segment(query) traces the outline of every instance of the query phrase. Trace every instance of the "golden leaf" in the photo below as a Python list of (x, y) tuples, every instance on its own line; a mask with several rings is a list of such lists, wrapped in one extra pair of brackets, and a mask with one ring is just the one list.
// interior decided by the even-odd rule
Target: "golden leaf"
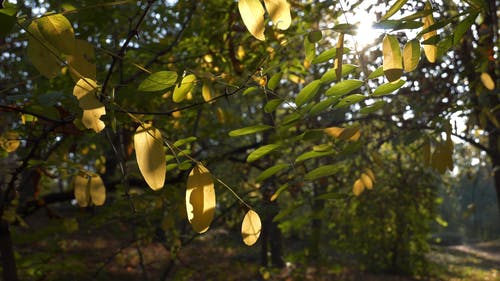
[(7, 131), (1, 136), (0, 137), (0, 146), (6, 151), (10, 153), (15, 151), (19, 148), (20, 144), (20, 138), (18, 133), (14, 131)]
[(138, 127), (134, 136), (134, 145), (136, 157), (140, 172), (151, 189), (156, 190), (161, 189), (164, 185), (166, 173), (166, 160), (163, 145), (163, 141), (162, 136), (159, 130), (155, 128), (150, 124), (145, 124), (142, 126)]
[(368, 174), (362, 173), (360, 178), (362, 182), (366, 189), (370, 190), (373, 189), (373, 182), (371, 178)]
[(197, 164), (190, 172), (188, 178), (185, 198), (187, 215), (189, 221), (196, 232), (201, 233), (207, 231), (213, 219), (215, 211), (216, 199), (214, 184), (210, 173), (207, 168), (201, 164)]
[(252, 35), (259, 40), (263, 41), (265, 40), (264, 29), (265, 31), (264, 16), (265, 12), (264, 8), (259, 0), (238, 0), (238, 8), (244, 24)]
[[(424, 51), (424, 53), (427, 59), (430, 63), (434, 63), (436, 60), (437, 56), (437, 52), (438, 50), (436, 45), (432, 44), (425, 44), (423, 45)], [(434, 19), (432, 13), (431, 13), (422, 19), (423, 23), (423, 27), (422, 27), (424, 30), (428, 28), (433, 25), (435, 24)], [(438, 31), (434, 30), (423, 34), (423, 37), (424, 41), (436, 36), (437, 36), (437, 32)], [(425, 6), (425, 10), (428, 10), (433, 9), (432, 8), (429, 2), (426, 2)]]
[(361, 179), (357, 179), (354, 184), (353, 187), (353, 192), (355, 196), (358, 196), (364, 191), (365, 187)]
[(260, 218), (258, 214), (254, 211), (253, 210), (249, 210), (245, 215), (242, 223), (241, 230), (242, 235), (244, 243), (249, 246), (251, 246), (256, 243), (260, 235), (261, 231), (261, 227), (262, 227)]
[(96, 206), (100, 206), (104, 204), (106, 197), (106, 190), (103, 182), (100, 176), (98, 175), (93, 175), (90, 179), (90, 195), (92, 203)]
[(89, 181), (89, 180), (88, 176), (76, 175), (73, 180), (74, 191), (74, 195), (77, 202), (80, 207), (86, 207), (90, 204), (90, 200)]
[(398, 80), (401, 76), (403, 72), (403, 64), (400, 45), (396, 37), (392, 35), (386, 35), (383, 40), (383, 70), (386, 77), (391, 82)]
[(488, 73), (484, 72), (482, 72), (480, 78), (484, 86), (489, 90), (494, 90), (495, 88), (495, 83), (492, 78)]
[(105, 127), (104, 121), (100, 120), (101, 116), (107, 114), (104, 106), (97, 98), (96, 94), (98, 89), (97, 84), (93, 79), (87, 78), (81, 78), (76, 84), (73, 91), (73, 95), (78, 99), (80, 108), (84, 109), (83, 110), (82, 122), (87, 129), (92, 129), (96, 132), (102, 131)]
[(276, 27), (281, 30), (285, 30), (289, 28), (291, 21), (290, 4), (285, 0), (264, 0), (265, 6), (267, 11)]

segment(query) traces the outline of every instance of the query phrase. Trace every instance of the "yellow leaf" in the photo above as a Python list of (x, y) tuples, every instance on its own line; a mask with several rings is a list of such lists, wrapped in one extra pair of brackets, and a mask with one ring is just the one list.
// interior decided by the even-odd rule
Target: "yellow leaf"
[(221, 124), (225, 124), (227, 120), (225, 111), (222, 108), (218, 107), (216, 111), (216, 115), (217, 119)]
[(264, 29), (265, 31), (264, 16), (265, 11), (260, 1), (261, 0), (238, 0), (238, 8), (244, 24), (252, 35), (259, 40), (263, 41), (265, 40)]
[(486, 88), (490, 90), (494, 90), (495, 88), (495, 83), (492, 78), (488, 73), (484, 72), (482, 72), (480, 78), (483, 84)]
[(80, 207), (86, 207), (89, 205), (90, 201), (90, 194), (88, 186), (89, 186), (89, 178), (86, 176), (76, 175), (73, 180), (74, 191), (74, 195), (77, 202)]
[(104, 204), (106, 197), (106, 190), (103, 182), (100, 176), (98, 175), (93, 175), (90, 179), (90, 195), (92, 203), (96, 206), (100, 206)]
[(288, 29), (291, 23), (290, 4), (285, 0), (264, 0), (265, 5), (266, 9), (270, 16), (273, 22), (278, 29), (284, 30)]
[(61, 69), (60, 64), (58, 58), (54, 55), (59, 55), (59, 53), (50, 43), (45, 40), (39, 31), (36, 23), (32, 22), (27, 29), (29, 34), (27, 52), (28, 57), (31, 61), (37, 70), (45, 77), (50, 79), (55, 77), (59, 74)]
[(372, 170), (368, 168), (366, 169), (365, 170), (365, 174), (369, 176), (373, 184), (375, 181), (375, 176)]
[(212, 100), (213, 98), (213, 88), (212, 84), (208, 82), (204, 82), (202, 88), (202, 96), (205, 102), (212, 103), (216, 102), (214, 101), (216, 100)]
[(187, 217), (193, 228), (196, 232), (201, 233), (207, 231), (213, 219), (215, 211), (216, 199), (214, 184), (210, 173), (207, 168), (201, 164), (197, 164), (191, 171), (188, 177), (185, 200), (186, 204)]
[(355, 196), (358, 196), (364, 191), (365, 187), (361, 179), (357, 179), (354, 184), (353, 187), (353, 192)]
[[(436, 61), (437, 55), (437, 46), (433, 44), (425, 44), (423, 45), (424, 51), (424, 53), (427, 59), (430, 63), (434, 63)], [(422, 19), (423, 23), (423, 29), (426, 29), (435, 24), (434, 19), (432, 13), (431, 13)], [(434, 30), (423, 34), (423, 39), (424, 41), (429, 39), (435, 36), (437, 36), (437, 32), (438, 31)], [(428, 10), (433, 9), (432, 8), (429, 2), (426, 2), (425, 6), (425, 10)]]
[(14, 131), (7, 131), (1, 136), (0, 137), (0, 146), (6, 151), (10, 153), (16, 151), (20, 145), (20, 138), (18, 133)]
[(75, 44), (74, 31), (68, 19), (61, 14), (51, 14), (53, 15), (43, 16), (36, 20), (38, 28), (40, 32), (46, 40), (56, 48), (63, 53), (68, 54), (72, 54), (75, 48)]
[(96, 73), (95, 54), (93, 45), (84, 40), (79, 40), (79, 39), (75, 41), (77, 47), (72, 55), (67, 56), (68, 63), (70, 67), (70, 73), (73, 79), (77, 81), (81, 78), (87, 77), (96, 80)]
[(334, 127), (324, 128), (324, 132), (334, 137), (338, 138), (342, 140), (357, 141), (360, 137), (361, 134), (359, 128), (346, 128)]
[(262, 227), (260, 218), (258, 214), (254, 211), (253, 210), (249, 210), (245, 215), (242, 223), (241, 230), (242, 235), (244, 243), (249, 246), (251, 246), (256, 243), (260, 235), (261, 231), (261, 227)]
[(386, 35), (383, 40), (383, 70), (386, 77), (391, 82), (398, 80), (401, 76), (403, 72), (403, 65), (401, 51), (399, 43), (396, 37), (392, 35)]
[(138, 127), (134, 136), (134, 145), (136, 157), (140, 172), (151, 189), (156, 190), (161, 189), (164, 185), (166, 173), (166, 160), (163, 145), (163, 141), (162, 136), (159, 130), (155, 128), (150, 124), (145, 124), (142, 126)]
[(415, 39), (412, 40), (406, 43), (403, 49), (403, 61), (404, 69), (406, 72), (410, 72), (414, 70), (418, 65), (421, 56), (420, 45), (419, 41)]
[(373, 189), (373, 182), (370, 176), (364, 173), (362, 173), (360, 178), (364, 186), (369, 190)]
[(196, 78), (193, 74), (189, 74), (183, 78), (181, 84), (176, 87), (175, 88), (173, 94), (173, 101), (177, 103), (181, 102), (185, 99), (188, 94), (192, 89), (194, 86), (195, 81), (196, 83)]
[(84, 109), (83, 110), (82, 122), (87, 129), (92, 129), (96, 132), (101, 132), (105, 127), (104, 121), (100, 120), (101, 116), (107, 114), (104, 105), (98, 100), (96, 96), (98, 87), (96, 81), (89, 78), (81, 78), (76, 84), (73, 91), (73, 95), (78, 99), (80, 108)]

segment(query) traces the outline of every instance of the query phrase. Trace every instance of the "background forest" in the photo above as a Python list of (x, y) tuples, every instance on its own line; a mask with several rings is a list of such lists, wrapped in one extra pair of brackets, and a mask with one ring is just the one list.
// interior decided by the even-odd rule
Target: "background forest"
[(127, 1), (3, 1), (0, 16), (0, 253), (2, 280), (477, 280), (500, 280), (500, 181), (499, 0), (392, 1), (246, 0)]

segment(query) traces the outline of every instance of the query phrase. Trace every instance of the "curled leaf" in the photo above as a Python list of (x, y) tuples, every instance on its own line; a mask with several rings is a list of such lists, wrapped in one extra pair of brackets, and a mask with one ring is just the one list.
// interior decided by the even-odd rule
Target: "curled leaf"
[(185, 196), (187, 216), (189, 221), (196, 232), (201, 233), (207, 231), (213, 219), (216, 205), (216, 199), (214, 185), (211, 175), (207, 168), (201, 164), (197, 164), (191, 171), (189, 174), (187, 183), (186, 196)]
[(134, 146), (139, 169), (145, 180), (152, 190), (156, 190), (160, 189), (164, 186), (166, 171), (166, 163), (162, 136), (159, 130), (155, 128), (150, 124), (145, 124), (142, 126), (138, 127), (134, 136)]

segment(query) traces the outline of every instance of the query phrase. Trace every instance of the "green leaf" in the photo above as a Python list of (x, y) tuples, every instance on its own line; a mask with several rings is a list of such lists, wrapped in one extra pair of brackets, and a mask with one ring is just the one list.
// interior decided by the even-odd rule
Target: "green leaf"
[(330, 155), (334, 154), (334, 152), (331, 148), (330, 150), (324, 151), (309, 151), (304, 153), (300, 155), (295, 159), (295, 163), (299, 163), (306, 160)]
[(145, 80), (141, 82), (138, 88), (139, 91), (148, 92), (162, 91), (172, 86), (176, 83), (178, 76), (176, 72), (172, 71), (161, 71), (150, 74)]
[(229, 132), (229, 136), (233, 137), (246, 135), (251, 134), (252, 134), (266, 130), (273, 128), (272, 126), (266, 125), (253, 125), (255, 126), (251, 126), (235, 130)]
[(423, 26), (423, 23), (418, 21), (413, 21), (393, 20), (385, 20), (374, 24), (374, 28), (379, 29), (391, 30), (395, 31), (396, 30), (411, 29), (415, 29), (419, 28)]
[(406, 0), (397, 0), (389, 9), (385, 15), (380, 19), (385, 20), (387, 19), (393, 15), (402, 8), (402, 6), (408, 1)]
[[(337, 80), (336, 74), (336, 70), (337, 69), (333, 68), (323, 74), (321, 78), (321, 82), (325, 84), (330, 83)], [(349, 64), (343, 64), (342, 67), (342, 71), (341, 76), (343, 77), (349, 74), (359, 67), (357, 65)]]
[(182, 139), (180, 139), (174, 142), (173, 145), (174, 146), (178, 148), (184, 145), (188, 144), (197, 140), (197, 138), (193, 136), (190, 137)]
[(259, 174), (255, 181), (257, 182), (261, 182), (268, 178), (285, 169), (289, 167), (289, 164), (277, 164), (265, 170)]
[(268, 144), (270, 145), (265, 145), (257, 149), (249, 154), (247, 158), (247, 162), (252, 162), (257, 160), (270, 153), (275, 150), (281, 146), (280, 144)]
[(375, 112), (380, 109), (384, 106), (386, 102), (382, 100), (380, 100), (369, 106), (367, 106), (361, 109), (360, 112), (362, 114), (370, 114), (374, 112)]
[(401, 20), (406, 21), (418, 19), (422, 18), (432, 13), (432, 10), (424, 10), (417, 12), (413, 14), (406, 16), (402, 18), (401, 19)]
[(273, 92), (276, 89), (279, 84), (283, 74), (282, 72), (277, 72), (279, 73), (274, 74), (269, 80), (267, 85), (268, 89), (272, 90)]
[(328, 96), (335, 97), (339, 97), (343, 95), (347, 94), (356, 89), (360, 88), (363, 84), (364, 82), (360, 80), (356, 80), (352, 79), (354, 80), (345, 80), (340, 82), (336, 84), (326, 91), (325, 95)]
[(417, 39), (413, 39), (406, 43), (403, 49), (403, 63), (404, 69), (406, 72), (410, 72), (414, 70), (418, 65), (420, 58), (421, 54), (421, 50), (419, 41)]
[(398, 80), (393, 82), (389, 82), (385, 84), (380, 85), (373, 93), (372, 96), (376, 97), (385, 95), (389, 94), (398, 89), (402, 87), (406, 82), (406, 81), (405, 81), (401, 79)]
[(311, 116), (315, 116), (322, 113), (322, 112), (326, 110), (333, 104), (338, 101), (339, 98), (337, 97), (330, 97), (314, 105), (311, 109), (308, 114)]
[(403, 72), (403, 64), (400, 45), (396, 37), (392, 35), (386, 35), (383, 40), (383, 67), (384, 73), (387, 78), (390, 82), (398, 80), (401, 76)]
[(383, 75), (383, 66), (381, 66), (379, 67), (368, 76), (368, 79), (373, 79), (379, 77)]
[(192, 74), (189, 74), (183, 78), (181, 84), (177, 86), (174, 90), (173, 95), (173, 101), (176, 103), (182, 102), (193, 88), (196, 82), (196, 76)]
[(8, 35), (12, 29), (15, 24), (17, 19), (16, 16), (18, 9), (16, 8), (2, 8), (4, 9), (0, 9), (0, 37), (2, 37)]
[(475, 21), (478, 15), (477, 13), (472, 13), (459, 23), (458, 23), (454, 29), (453, 36), (453, 45), (457, 44), (461, 40), (463, 36)]
[(60, 55), (59, 51), (54, 48), (50, 43), (45, 40), (40, 32), (36, 23), (32, 22), (27, 29), (29, 35), (27, 51), (27, 55), (30, 60), (37, 70), (44, 76), (49, 79), (56, 77), (60, 72), (60, 63), (57, 56)]
[(341, 24), (338, 24), (336, 25), (331, 29), (337, 32), (347, 34), (354, 35), (356, 34), (357, 26), (353, 24), (350, 24), (345, 23)]
[(336, 53), (336, 48), (332, 48), (330, 49), (325, 51), (321, 53), (312, 60), (312, 64), (316, 64), (325, 62), (335, 57)]
[(322, 38), (322, 32), (319, 30), (313, 30), (315, 31), (311, 31), (308, 35), (308, 39), (311, 43), (315, 43), (319, 42)]
[(283, 102), (282, 99), (271, 99), (266, 103), (264, 107), (264, 111), (267, 113), (271, 113), (275, 111), (279, 105)]
[(340, 102), (334, 107), (339, 108), (346, 107), (359, 102), (365, 99), (365, 96), (361, 94), (355, 94), (344, 97), (342, 100), (341, 98)]
[(275, 191), (275, 193), (271, 196), (270, 201), (272, 202), (276, 200), (281, 193), (289, 187), (289, 184), (287, 183), (282, 185)]
[(339, 165), (327, 165), (316, 168), (305, 175), (305, 180), (313, 180), (324, 177), (330, 176), (338, 172), (339, 170)]
[(244, 91), (243, 91), (242, 95), (246, 95), (256, 93), (260, 91), (260, 88), (255, 86), (253, 86), (248, 88)]
[(51, 15), (43, 16), (36, 20), (37, 25), (39, 30), (42, 35), (50, 44), (63, 53), (68, 54), (72, 54), (74, 50), (75, 46), (75, 40), (73, 27), (69, 21), (64, 15), (60, 14), (53, 14)]
[(296, 97), (295, 102), (298, 107), (299, 107), (303, 105), (315, 97), (319, 90), (321, 85), (321, 81), (319, 80), (314, 80), (302, 89)]

